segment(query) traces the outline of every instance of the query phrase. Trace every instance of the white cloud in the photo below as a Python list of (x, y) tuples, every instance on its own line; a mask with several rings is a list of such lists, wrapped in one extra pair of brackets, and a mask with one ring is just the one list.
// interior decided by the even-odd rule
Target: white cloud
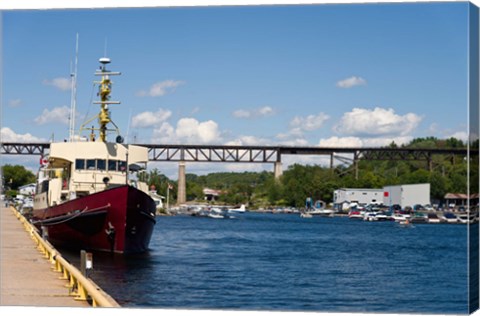
[(397, 146), (405, 145), (409, 143), (413, 138), (412, 136), (399, 136), (395, 137), (387, 137), (371, 138), (367, 138), (363, 139), (364, 147), (382, 147), (390, 145), (393, 141)]
[(18, 134), (16, 133), (11, 129), (7, 127), (4, 127), (0, 129), (0, 137), (2, 142), (41, 142), (45, 141), (45, 139), (33, 136), (33, 135), (29, 133), (23, 134)]
[(173, 126), (167, 122), (163, 122), (160, 127), (154, 129), (153, 131), (152, 138), (152, 142), (156, 142), (166, 144), (175, 144), (176, 141), (175, 136), (175, 132)]
[(69, 107), (65, 106), (61, 107), (56, 107), (51, 110), (47, 109), (44, 109), (41, 115), (35, 118), (33, 121), (39, 125), (41, 125), (49, 123), (56, 123), (67, 124), (69, 123), (70, 109)]
[(274, 110), (270, 107), (269, 106), (265, 106), (265, 107), (260, 108), (257, 110), (259, 115), (264, 116), (269, 116), (274, 114)]
[(132, 118), (132, 127), (135, 128), (142, 128), (151, 127), (159, 124), (160, 123), (165, 121), (171, 116), (172, 112), (168, 110), (165, 110), (159, 107), (158, 111), (154, 112), (149, 111), (143, 112), (137, 115)]
[(167, 144), (176, 144), (180, 143), (187, 144), (211, 144), (215, 143), (217, 144), (221, 143), (222, 138), (218, 128), (218, 124), (211, 120), (200, 122), (193, 118), (182, 118), (177, 123), (176, 128), (167, 122), (163, 122), (159, 128), (155, 128), (153, 132), (152, 139), (153, 142), (159, 142)]
[(409, 143), (413, 139), (411, 136), (397, 137), (374, 137), (370, 138), (348, 137), (338, 137), (334, 136), (329, 138), (320, 140), (317, 146), (324, 147), (381, 147), (391, 145), (392, 141), (396, 144), (400, 146), (400, 145)]
[(148, 89), (150, 90), (142, 90), (137, 92), (137, 96), (142, 96), (140, 97), (148, 96), (155, 97), (162, 96), (168, 93), (175, 91), (175, 88), (185, 83), (184, 81), (172, 80), (166, 80), (164, 81), (155, 83)]
[(257, 118), (270, 116), (274, 114), (275, 112), (273, 108), (269, 106), (263, 106), (265, 107), (256, 108), (258, 109), (248, 110), (240, 109), (233, 112), (233, 116), (237, 118), (248, 118), (246, 119), (253, 118)]
[(318, 144), (318, 146), (323, 147), (361, 147), (363, 146), (363, 142), (360, 138), (356, 137), (343, 137), (339, 138), (339, 137), (334, 136), (327, 139), (321, 139)]
[(393, 109), (385, 109), (377, 107), (373, 110), (359, 108), (355, 108), (350, 112), (345, 113), (338, 124), (333, 129), (338, 133), (351, 136), (392, 136), (396, 135), (405, 136), (410, 134), (418, 125), (422, 119), (420, 116), (413, 113), (407, 113), (405, 116), (397, 115)]
[(304, 134), (301, 128), (295, 127), (297, 128), (291, 128), (285, 133), (280, 133), (276, 135), (276, 138), (283, 141), (284, 140), (286, 140), (294, 138), (303, 138), (304, 136)]
[(293, 138), (288, 140), (282, 141), (278, 144), (280, 145), (289, 146), (309, 146), (309, 142), (306, 139), (302, 138)]
[(429, 126), (428, 131), (430, 134), (434, 134), (438, 133), (439, 129), (439, 127), (437, 123), (433, 123)]
[(257, 136), (241, 136), (233, 140), (227, 142), (225, 145), (245, 146), (266, 145), (271, 145), (271, 141), (269, 139), (256, 137)]
[[(451, 138), (452, 137), (464, 141), (462, 142), (467, 142), (468, 140), (468, 133), (463, 131), (458, 131), (460, 132), (456, 132), (447, 137), (447, 138)], [(475, 138), (474, 136), (473, 138)]]
[(59, 78), (55, 78), (51, 80), (45, 79), (44, 81), (43, 79), (43, 84), (46, 85), (53, 86), (63, 91), (71, 90), (71, 80), (70, 78), (60, 77)]
[(298, 134), (299, 131), (311, 131), (316, 130), (322, 127), (323, 123), (329, 119), (329, 116), (323, 113), (320, 113), (316, 115), (309, 115), (306, 117), (302, 117), (298, 116), (294, 117), (290, 123), (290, 128), (293, 133), (295, 129), (297, 129), (296, 133)]
[(218, 125), (215, 121), (209, 120), (204, 122), (200, 122), (193, 118), (181, 118), (177, 123), (176, 135), (179, 139), (184, 140), (189, 142), (200, 143), (211, 143), (218, 142), (220, 138), (220, 134), (218, 130)]
[(239, 109), (241, 110), (237, 110), (233, 112), (234, 117), (241, 118), (250, 118), (251, 116), (251, 112), (245, 110)]
[(13, 107), (17, 107), (21, 106), (23, 102), (22, 101), (21, 99), (13, 99), (8, 101), (8, 106)]
[(360, 77), (353, 76), (339, 81), (338, 81), (336, 85), (340, 88), (350, 88), (356, 86), (362, 85), (366, 85), (367, 84), (366, 80)]

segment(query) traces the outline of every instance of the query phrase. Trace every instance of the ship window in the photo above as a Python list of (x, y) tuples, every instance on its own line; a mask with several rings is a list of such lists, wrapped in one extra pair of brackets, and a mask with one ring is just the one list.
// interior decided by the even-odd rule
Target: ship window
[(118, 166), (118, 170), (121, 171), (126, 171), (126, 162), (124, 161), (119, 161)]
[(111, 171), (117, 171), (117, 160), (109, 160), (108, 163), (108, 170)]
[(106, 160), (102, 159), (97, 159), (97, 170), (105, 170), (106, 168)]
[(75, 169), (77, 170), (81, 170), (85, 169), (85, 160), (83, 159), (76, 159), (75, 164)]
[(94, 170), (95, 168), (96, 163), (95, 159), (87, 159), (86, 164), (87, 169), (90, 170)]

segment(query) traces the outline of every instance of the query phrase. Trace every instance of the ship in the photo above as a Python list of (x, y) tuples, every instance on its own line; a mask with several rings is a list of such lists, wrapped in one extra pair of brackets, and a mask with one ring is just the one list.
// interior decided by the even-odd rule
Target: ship
[[(100, 68), (94, 73), (102, 79), (97, 82), (99, 101), (93, 102), (100, 105), (100, 112), (80, 126), (79, 136), (60, 142), (51, 142), (48, 155), (41, 158), (41, 166), (38, 173), (37, 184), (31, 221), (49, 242), (55, 246), (125, 254), (149, 251), (149, 245), (156, 221), (155, 213), (156, 207), (154, 200), (150, 197), (147, 183), (143, 180), (148, 161), (148, 148), (125, 143), (117, 126), (112, 120), (109, 106), (120, 102), (111, 100), (112, 81), (110, 77), (121, 73), (107, 70), (107, 66), (111, 61), (108, 57), (99, 58)], [(113, 143), (107, 140), (108, 136), (113, 133), (117, 134)], [(94, 120), (98, 120), (98, 128), (90, 125)], [(85, 131), (89, 133), (86, 137), (80, 134)]]

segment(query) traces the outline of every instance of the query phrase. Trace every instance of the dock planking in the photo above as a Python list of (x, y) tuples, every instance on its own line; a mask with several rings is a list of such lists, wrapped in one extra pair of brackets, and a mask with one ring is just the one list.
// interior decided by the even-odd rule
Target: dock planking
[(1, 285), (0, 300), (0, 306), (19, 306), (74, 307), (90, 307), (87, 301), (75, 301), (73, 296), (69, 296), (69, 289), (65, 287), (66, 281), (60, 279), (60, 275), (52, 270), (52, 266), (42, 255), (37, 249), (35, 244), (25, 230), (22, 224), (14, 215), (10, 209), (2, 205), (0, 209), (0, 268), (0, 281)]

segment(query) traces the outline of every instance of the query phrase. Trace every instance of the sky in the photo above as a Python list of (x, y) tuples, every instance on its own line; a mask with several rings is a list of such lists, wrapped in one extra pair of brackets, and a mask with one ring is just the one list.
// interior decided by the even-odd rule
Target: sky
[[(319, 146), (383, 146), (391, 143), (404, 144), (417, 137), (459, 138), (467, 140), (468, 64), (468, 2), (395, 3), (190, 7), (34, 10), (6, 10), (2, 12), (2, 106), (1, 141), (30, 142), (68, 139), (71, 92), (70, 74), (75, 57), (75, 38), (79, 33), (76, 128), (99, 110), (91, 101), (96, 99), (96, 90), (92, 90), (99, 57), (108, 56), (112, 61), (108, 69), (123, 72), (114, 81), (112, 99), (121, 101), (121, 105), (111, 105), (112, 116), (128, 143)], [(202, 174), (217, 171), (273, 171), (273, 165), (217, 164), (199, 163), (187, 165), (187, 172)], [(38, 168), (38, 157), (2, 156), (2, 163), (22, 163), (33, 169)], [(285, 169), (291, 163), (322, 163), (318, 157), (292, 156), (283, 159)], [(178, 166), (172, 163), (152, 163), (151, 166), (175, 179)]]

